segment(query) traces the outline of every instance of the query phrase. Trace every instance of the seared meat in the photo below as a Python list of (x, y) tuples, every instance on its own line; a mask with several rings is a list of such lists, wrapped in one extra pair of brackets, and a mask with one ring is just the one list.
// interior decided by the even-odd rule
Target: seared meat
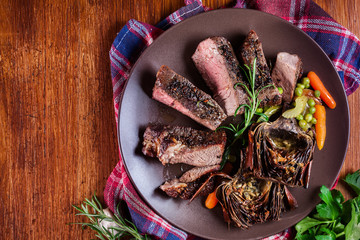
[(212, 166), (199, 167), (195, 167), (189, 170), (182, 175), (179, 179), (182, 182), (189, 183), (187, 182), (192, 182), (204, 175), (212, 172), (217, 171), (220, 169), (220, 165), (210, 165)]
[(276, 63), (271, 75), (274, 82), (277, 86), (281, 87), (284, 91), (282, 95), (283, 102), (289, 103), (291, 102), (296, 84), (299, 77), (302, 73), (302, 62), (298, 55), (293, 55), (286, 52), (281, 52), (277, 54)]
[(192, 57), (193, 61), (207, 84), (212, 91), (215, 99), (225, 111), (228, 116), (234, 115), (235, 111), (239, 105), (247, 103), (247, 95), (245, 91), (241, 86), (234, 89), (234, 85), (238, 82), (242, 82), (241, 68), (229, 41), (223, 37), (213, 37), (205, 40), (200, 43)]
[(274, 85), (273, 87), (267, 87), (261, 91), (258, 97), (261, 100), (260, 107), (273, 105), (277, 105), (281, 104), (281, 95), (276, 87), (270, 75), (270, 70), (266, 62), (263, 50), (262, 45), (255, 31), (251, 30), (248, 34), (243, 45), (241, 49), (241, 55), (244, 63), (252, 68), (254, 61), (256, 57), (256, 69), (255, 89), (259, 90), (264, 87), (268, 85)]
[(190, 81), (176, 73), (167, 66), (162, 66), (158, 72), (154, 88), (152, 97), (157, 100), (177, 110), (193, 119), (199, 123), (213, 130), (214, 130), (225, 120), (227, 116), (217, 102), (211, 98), (211, 96), (202, 91), (192, 84)]
[[(217, 171), (220, 169), (220, 165), (215, 165), (211, 166), (201, 167), (196, 167), (186, 172), (178, 179), (176, 178), (166, 182), (159, 188), (164, 191), (168, 196), (175, 198), (179, 197), (183, 199), (190, 199), (195, 193), (206, 179), (209, 173)], [(200, 194), (204, 195), (210, 193), (212, 190), (215, 182), (210, 180), (203, 189)]]
[(208, 131), (201, 131), (186, 127), (155, 125), (151, 125), (146, 128), (144, 135), (143, 148), (142, 150), (145, 155), (153, 157), (158, 157), (162, 164), (167, 164), (184, 163), (195, 166), (206, 166), (219, 164), (221, 161), (225, 146), (226, 140), (226, 136), (225, 132), (221, 130), (216, 132)]

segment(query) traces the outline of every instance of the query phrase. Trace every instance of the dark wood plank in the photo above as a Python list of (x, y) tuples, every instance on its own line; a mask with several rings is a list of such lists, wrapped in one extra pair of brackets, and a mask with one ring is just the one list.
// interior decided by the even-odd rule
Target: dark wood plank
[[(79, 204), (85, 197), (90, 198), (95, 191), (101, 197), (107, 178), (118, 161), (118, 151), (112, 99), (112, 90), (108, 52), (114, 38), (123, 25), (131, 18), (152, 24), (156, 23), (184, 4), (182, 0), (157, 0), (85, 1), (53, 1), (47, 0), (17, 1), (3, 1), (0, 5), (0, 174), (0, 239), (89, 239), (93, 237), (93, 232), (67, 223), (85, 219), (76, 217), (72, 204)], [(319, 4), (338, 21), (359, 37), (360, 0), (315, 0)], [(349, 97), (352, 131), (346, 162), (341, 172), (341, 176), (360, 168), (359, 157), (359, 110), (358, 106), (360, 95), (359, 91)], [(203, 0), (204, 4), (213, 8), (231, 4), (232, 0)], [(340, 183), (338, 188), (344, 190)]]
[[(359, 90), (352, 94), (348, 98), (350, 113), (351, 131), (346, 159), (342, 168), (340, 175), (340, 179), (344, 178), (348, 174), (360, 169), (360, 163), (358, 160), (360, 157), (360, 151), (359, 146), (360, 140), (359, 136), (360, 130), (360, 121), (359, 117), (360, 115), (359, 106), (360, 98), (360, 94)], [(318, 4), (334, 18), (334, 19), (347, 28), (357, 36), (360, 36), (360, 30), (358, 26), (360, 10), (359, 5), (360, 1), (346, 0), (342, 1), (330, 0), (316, 0), (315, 2)], [(351, 191), (350, 193), (341, 180), (336, 188), (340, 190), (345, 193), (346, 199), (352, 196)]]

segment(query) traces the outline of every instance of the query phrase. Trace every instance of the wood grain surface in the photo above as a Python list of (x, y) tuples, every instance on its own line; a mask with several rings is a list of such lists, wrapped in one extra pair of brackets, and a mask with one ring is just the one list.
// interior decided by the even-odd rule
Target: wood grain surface
[[(183, 0), (104, 0), (100, 1), (92, 0), (82, 1), (10, 0), (1, 2), (0, 7), (0, 239), (89, 239), (94, 237), (92, 230), (82, 230), (80, 226), (66, 224), (84, 219), (76, 217), (72, 204), (80, 204), (84, 198), (90, 198), (94, 192), (101, 198), (107, 178), (118, 161), (118, 150), (112, 96), (112, 90), (108, 52), (112, 42), (123, 25), (131, 18), (154, 24), (183, 5)], [(319, 5), (340, 23), (360, 37), (360, 0), (315, 0)], [(359, 116), (360, 90), (349, 97), (351, 120), (351, 131), (350, 142), (345, 163), (341, 172), (341, 177), (360, 168), (359, 137)], [(232, 3), (233, 1), (203, 0), (204, 4), (213, 8)], [(340, 182), (338, 188), (346, 191)]]

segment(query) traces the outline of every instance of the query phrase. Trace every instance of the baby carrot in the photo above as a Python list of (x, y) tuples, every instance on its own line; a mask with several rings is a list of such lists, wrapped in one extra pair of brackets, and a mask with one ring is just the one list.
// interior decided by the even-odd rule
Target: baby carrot
[(217, 204), (218, 203), (218, 199), (216, 197), (216, 189), (215, 191), (209, 194), (205, 202), (205, 206), (209, 209), (210, 209), (214, 208)]
[(311, 71), (310, 71), (307, 76), (310, 80), (310, 84), (314, 90), (319, 90), (320, 92), (320, 97), (326, 104), (329, 108), (333, 109), (336, 107), (336, 103), (335, 101), (323, 84), (322, 82), (315, 72)]
[(323, 147), (325, 142), (326, 132), (326, 114), (325, 107), (321, 105), (317, 105), (316, 103), (315, 108), (316, 110), (314, 114), (315, 119), (317, 120), (315, 125), (316, 139), (318, 148), (320, 151)]

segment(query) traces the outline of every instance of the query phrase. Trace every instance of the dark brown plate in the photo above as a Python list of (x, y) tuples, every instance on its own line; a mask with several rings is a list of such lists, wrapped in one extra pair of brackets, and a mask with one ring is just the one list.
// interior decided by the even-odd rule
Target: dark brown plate
[[(330, 60), (316, 43), (302, 31), (282, 19), (259, 11), (239, 9), (223, 9), (200, 14), (190, 18), (172, 27), (164, 33), (146, 49), (134, 66), (123, 96), (119, 118), (119, 143), (128, 174), (139, 193), (151, 208), (174, 225), (190, 233), (209, 239), (257, 239), (274, 234), (296, 223), (307, 215), (319, 201), (318, 194), (321, 185), (332, 186), (341, 168), (347, 149), (349, 133), (349, 115), (347, 99), (340, 79)], [(164, 64), (172, 68), (178, 73), (188, 78), (201, 88), (208, 91), (195, 67), (192, 62), (191, 57), (199, 42), (210, 36), (223, 36), (229, 39), (236, 50), (241, 45), (246, 35), (251, 29), (255, 30), (262, 41), (265, 54), (267, 59), (274, 60), (278, 52), (285, 51), (298, 54), (304, 62), (304, 73), (314, 69), (323, 80), (326, 86), (337, 102), (337, 107), (333, 110), (327, 109), (327, 134), (325, 146), (322, 151), (315, 151), (309, 189), (296, 188), (290, 189), (300, 205), (297, 209), (283, 214), (279, 221), (255, 225), (250, 230), (241, 230), (234, 227), (230, 228), (224, 223), (220, 207), (214, 210), (207, 210), (203, 203), (204, 199), (200, 197), (189, 205), (187, 201), (166, 197), (158, 188), (170, 174), (174, 174), (173, 169), (162, 166), (157, 159), (145, 157), (141, 152), (142, 135), (147, 125), (152, 122), (189, 126), (199, 129), (203, 128), (189, 118), (150, 98), (156, 73), (160, 66)]]

